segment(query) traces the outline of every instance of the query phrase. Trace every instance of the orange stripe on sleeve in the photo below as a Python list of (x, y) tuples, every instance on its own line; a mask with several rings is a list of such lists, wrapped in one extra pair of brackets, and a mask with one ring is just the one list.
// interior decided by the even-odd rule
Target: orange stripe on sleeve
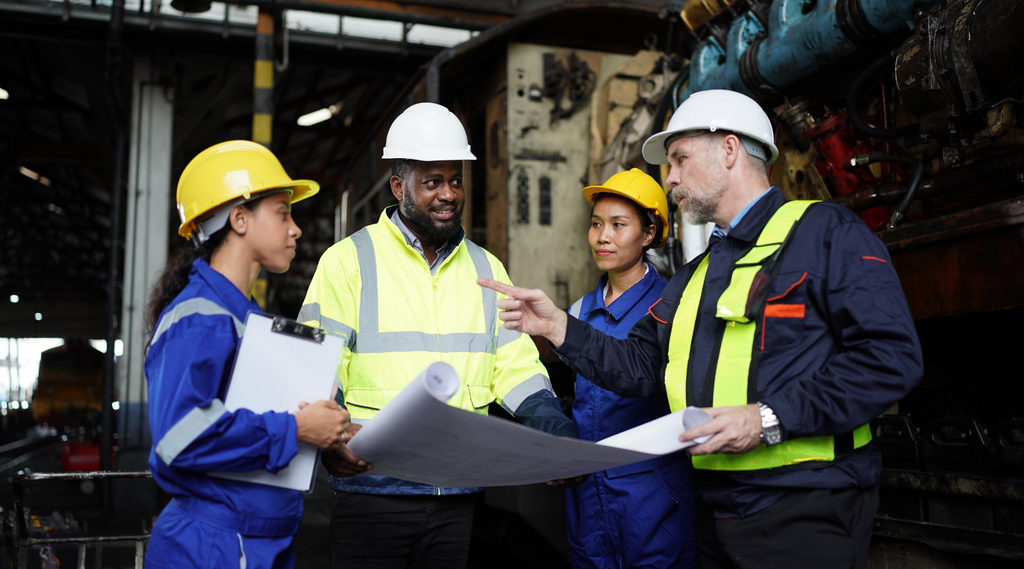
[(862, 260), (872, 260), (884, 263), (888, 263), (885, 260), (877, 257), (871, 256), (861, 256)]

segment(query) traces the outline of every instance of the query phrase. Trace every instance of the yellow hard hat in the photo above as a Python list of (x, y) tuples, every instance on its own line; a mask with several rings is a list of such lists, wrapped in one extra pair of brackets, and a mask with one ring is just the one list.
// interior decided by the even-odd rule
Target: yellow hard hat
[(655, 248), (662, 246), (667, 238), (668, 234), (668, 206), (666, 194), (660, 183), (636, 167), (628, 171), (620, 172), (610, 177), (604, 184), (597, 186), (589, 186), (583, 189), (583, 196), (592, 203), (598, 194), (607, 193), (618, 195), (634, 201), (662, 221), (661, 235), (657, 235), (651, 245)]
[(201, 152), (187, 164), (179, 180), (176, 199), (180, 221), (179, 234), (188, 240), (197, 227), (197, 222), (221, 206), (228, 204), (238, 205), (270, 190), (291, 190), (291, 204), (307, 198), (319, 192), (319, 183), (308, 180), (292, 180), (272, 152), (262, 145), (251, 141), (235, 140), (217, 144)]

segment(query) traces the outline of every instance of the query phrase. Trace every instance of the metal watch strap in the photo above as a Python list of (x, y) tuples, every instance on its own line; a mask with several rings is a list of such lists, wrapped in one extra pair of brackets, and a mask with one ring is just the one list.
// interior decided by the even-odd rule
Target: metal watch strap
[(772, 409), (764, 403), (758, 402), (759, 410), (761, 418), (761, 423), (760, 442), (768, 446), (780, 445), (782, 441), (782, 436), (780, 422)]

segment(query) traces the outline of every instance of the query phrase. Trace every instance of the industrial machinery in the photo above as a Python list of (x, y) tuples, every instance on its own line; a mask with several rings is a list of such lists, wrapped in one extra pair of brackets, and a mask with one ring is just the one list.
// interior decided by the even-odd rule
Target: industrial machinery
[[(688, 0), (647, 15), (647, 36), (641, 40), (627, 24), (617, 36), (572, 33), (579, 10), (551, 9), (505, 23), (437, 56), (424, 74), (395, 105), (395, 115), (411, 100), (433, 100), (452, 107), (464, 120), (481, 159), (471, 165), (469, 234), (504, 261), (515, 283), (541, 288), (564, 307), (594, 285), (585, 243), (585, 203), (578, 199), (581, 186), (629, 167), (647, 168), (656, 177), (665, 173), (643, 162), (638, 147), (691, 92), (722, 87), (748, 93), (774, 118), (781, 155), (769, 175), (790, 199), (832, 199), (858, 212), (888, 248), (915, 317), (925, 358), (925, 376), (917, 390), (872, 423), (885, 468), (870, 565), (919, 567), (1012, 566), (1024, 558), (1024, 382), (1014, 360), (1019, 337), (1014, 318), (1024, 314), (1024, 269), (1017, 260), (1024, 255), (1024, 29), (1024, 2), (1004, 0)], [(346, 235), (375, 218), (386, 197), (366, 174), (349, 177)], [(678, 226), (660, 268), (669, 273), (704, 249), (705, 228)], [(579, 137), (589, 138), (589, 165), (582, 164)], [(604, 50), (633, 56), (603, 56), (598, 65), (592, 53)], [(546, 356), (558, 389), (559, 363)], [(610, 5), (601, 13), (626, 12), (623, 6)], [(589, 133), (575, 124), (589, 114)]]

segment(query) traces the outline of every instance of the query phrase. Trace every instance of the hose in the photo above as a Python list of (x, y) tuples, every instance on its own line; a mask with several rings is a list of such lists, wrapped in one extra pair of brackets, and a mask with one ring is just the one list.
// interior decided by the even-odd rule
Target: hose
[(909, 156), (877, 153), (858, 156), (850, 160), (853, 166), (860, 166), (880, 162), (899, 163), (914, 168), (906, 193), (894, 212), (886, 227), (887, 230), (892, 230), (901, 224), (920, 184), (923, 174), (923, 165), (921, 161)]
[(895, 58), (892, 53), (888, 53), (869, 67), (855, 80), (848, 94), (846, 104), (847, 115), (855, 131), (864, 136), (883, 139), (903, 137), (918, 133), (920, 124), (916, 124), (895, 128), (882, 129), (870, 126), (863, 122), (857, 113), (857, 101), (866, 84), (880, 71), (895, 64)]

